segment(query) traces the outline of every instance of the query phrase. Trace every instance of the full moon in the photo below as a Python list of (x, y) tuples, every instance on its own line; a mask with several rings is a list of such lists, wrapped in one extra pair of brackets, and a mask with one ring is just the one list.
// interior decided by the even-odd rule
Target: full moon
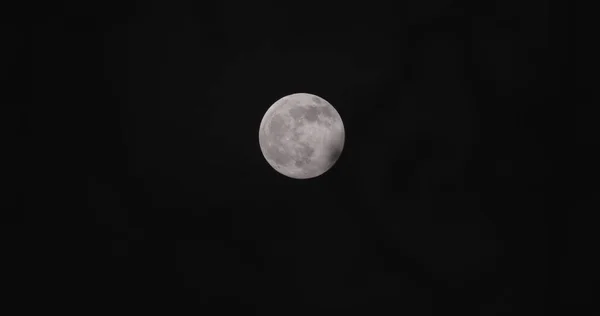
[(283, 97), (275, 102), (266, 112), (261, 121), (259, 132), (259, 142), (262, 153), (267, 162), (277, 171), (286, 176), (297, 179), (305, 179), (317, 177), (329, 170), (337, 161), (344, 147), (345, 135), (343, 123), (339, 114), (329, 102), (318, 96), (306, 93), (297, 93)]

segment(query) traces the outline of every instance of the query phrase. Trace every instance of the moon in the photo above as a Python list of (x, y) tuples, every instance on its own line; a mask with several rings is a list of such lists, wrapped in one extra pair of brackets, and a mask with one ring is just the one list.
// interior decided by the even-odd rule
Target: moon
[(259, 135), (259, 144), (264, 157), (271, 167), (281, 174), (296, 179), (307, 179), (317, 177), (329, 170), (337, 161), (343, 150), (345, 139), (345, 132), (342, 120), (336, 109), (326, 100), (318, 96), (307, 93), (295, 93), (281, 98), (271, 105), (264, 115), (260, 124)]

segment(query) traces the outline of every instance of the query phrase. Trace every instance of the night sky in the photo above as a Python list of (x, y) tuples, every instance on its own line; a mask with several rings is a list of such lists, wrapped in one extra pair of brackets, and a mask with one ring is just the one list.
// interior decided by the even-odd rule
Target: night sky
[[(24, 215), (23, 222), (60, 221), (49, 230), (65, 238), (54, 254), (46, 242), (37, 247), (74, 276), (72, 288), (89, 308), (152, 310), (159, 307), (212, 315), (208, 308), (234, 315), (301, 315), (339, 312), (364, 315), (545, 315), (555, 311), (575, 312), (591, 297), (589, 276), (592, 222), (585, 215), (599, 205), (593, 190), (580, 190), (592, 161), (591, 112), (582, 110), (589, 101), (572, 87), (577, 86), (569, 9), (542, 1), (409, 1), (386, 4), (342, 3), (327, 6), (305, 2), (258, 4), (253, 2), (147, 1), (97, 4), (65, 4), (59, 8), (47, 6), (31, 28), (32, 102), (44, 106), (28, 112), (24, 127), (34, 144), (45, 144), (45, 150), (29, 157), (28, 186), (40, 189), (57, 187), (69, 196), (85, 196), (76, 215)], [(330, 102), (342, 116), (346, 134), (344, 151), (333, 168), (318, 178), (303, 180), (290, 179), (274, 171), (262, 156), (258, 141), (258, 127), (267, 108), (282, 96), (299, 92), (315, 93)], [(61, 209), (53, 194), (35, 200), (32, 193), (22, 195), (26, 210)], [(61, 187), (62, 179), (44, 176), (61, 168), (75, 171), (78, 181)], [(57, 151), (67, 147), (69, 154), (57, 155)], [(584, 157), (573, 163), (572, 155)]]

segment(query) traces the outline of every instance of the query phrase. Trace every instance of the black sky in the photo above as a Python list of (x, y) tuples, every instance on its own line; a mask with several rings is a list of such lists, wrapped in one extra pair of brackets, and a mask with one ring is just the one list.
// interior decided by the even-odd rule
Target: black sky
[[(75, 216), (63, 216), (59, 221), (73, 229), (60, 255), (76, 257), (76, 288), (87, 293), (84, 301), (103, 306), (152, 307), (156, 304), (200, 312), (213, 306), (250, 315), (303, 315), (321, 311), (384, 315), (407, 313), (414, 315), (505, 315), (512, 314), (545, 315), (557, 310), (572, 311), (581, 306), (591, 288), (578, 268), (588, 257), (589, 224), (584, 214), (588, 206), (599, 204), (592, 193), (575, 190), (590, 158), (572, 164), (568, 152), (587, 157), (583, 144), (590, 144), (590, 115), (582, 110), (589, 101), (575, 90), (573, 34), (569, 8), (542, 1), (409, 1), (386, 5), (340, 3), (332, 6), (303, 3), (240, 4), (232, 2), (144, 1), (97, 5), (65, 3), (32, 22), (32, 102), (43, 107), (30, 111), (24, 127), (35, 144), (44, 144), (44, 152), (81, 176), (77, 189), (87, 191), (87, 205)], [(282, 177), (265, 162), (258, 144), (258, 128), (265, 110), (280, 97), (295, 92), (311, 92), (328, 100), (341, 114), (346, 130), (345, 148), (337, 164), (321, 177), (303, 181)], [(56, 186), (57, 182), (34, 171), (27, 172), (34, 189)], [(25, 194), (23, 200), (27, 210), (50, 206)], [(57, 169), (50, 157), (28, 170)], [(67, 146), (70, 155), (55, 156), (52, 142)]]

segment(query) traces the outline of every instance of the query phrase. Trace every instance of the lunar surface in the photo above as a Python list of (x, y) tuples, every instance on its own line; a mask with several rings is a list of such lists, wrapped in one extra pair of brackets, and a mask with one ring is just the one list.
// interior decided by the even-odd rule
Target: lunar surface
[(339, 114), (331, 104), (318, 96), (306, 93), (296, 93), (284, 97), (275, 102), (267, 111), (261, 122), (259, 132), (259, 144), (264, 157), (275, 170), (286, 176), (297, 179), (305, 179), (317, 177), (331, 168), (337, 161), (343, 149), (345, 137), (345, 133), (343, 123)]

